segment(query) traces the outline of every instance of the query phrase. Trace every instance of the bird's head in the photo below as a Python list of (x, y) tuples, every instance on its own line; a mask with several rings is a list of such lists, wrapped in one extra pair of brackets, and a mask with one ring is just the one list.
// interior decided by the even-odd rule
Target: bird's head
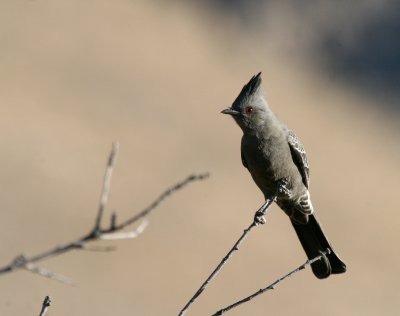
[(233, 103), (231, 107), (223, 110), (221, 113), (231, 115), (242, 129), (244, 131), (249, 130), (254, 130), (265, 122), (269, 110), (261, 89), (261, 72), (251, 78), (249, 82), (243, 87), (240, 93)]

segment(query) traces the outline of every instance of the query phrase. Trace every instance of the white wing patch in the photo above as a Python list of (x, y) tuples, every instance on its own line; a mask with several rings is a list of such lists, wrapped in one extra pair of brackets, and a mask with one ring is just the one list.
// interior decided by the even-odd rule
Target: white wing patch
[(298, 203), (301, 207), (301, 209), (299, 209), (303, 214), (307, 215), (311, 215), (314, 211), (311, 201), (309, 192), (307, 190), (307, 194), (300, 197), (298, 201)]
[(293, 132), (289, 130), (288, 133), (288, 141), (290, 149), (291, 149), (292, 155), (294, 162), (297, 166), (302, 176), (303, 180), (303, 182), (308, 189), (309, 185), (309, 166), (306, 154), (304, 147), (300, 141), (297, 137)]

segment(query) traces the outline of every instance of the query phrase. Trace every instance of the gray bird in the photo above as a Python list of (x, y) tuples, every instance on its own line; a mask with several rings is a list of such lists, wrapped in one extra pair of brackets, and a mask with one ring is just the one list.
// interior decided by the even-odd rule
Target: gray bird
[(331, 274), (342, 273), (346, 271), (346, 266), (334, 252), (321, 227), (314, 213), (314, 209), (311, 202), (309, 190), (309, 166), (303, 145), (293, 132), (286, 127), (274, 114), (269, 107), (261, 90), (261, 73), (257, 73), (243, 88), (231, 107), (222, 111), (223, 114), (231, 115), (243, 131), (243, 135), (241, 143), (241, 157), (243, 165), (248, 169), (254, 181), (267, 199), (273, 198), (278, 189), (279, 180), (286, 178), (285, 190), (277, 195), (276, 204), (288, 215), (308, 258), (313, 259), (329, 248), (329, 253), (311, 265), (314, 275), (321, 279), (326, 278)]

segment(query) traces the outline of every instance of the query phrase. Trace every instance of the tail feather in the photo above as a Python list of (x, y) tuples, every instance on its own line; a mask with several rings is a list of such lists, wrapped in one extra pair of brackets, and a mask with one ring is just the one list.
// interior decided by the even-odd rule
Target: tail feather
[(330, 254), (324, 255), (322, 259), (315, 262), (311, 265), (312, 270), (315, 276), (320, 279), (326, 278), (333, 274), (344, 273), (346, 270), (346, 266), (335, 253), (325, 235), (315, 215), (309, 215), (309, 219), (307, 224), (301, 224), (291, 221), (293, 226), (304, 249), (309, 260), (321, 255), (319, 254), (329, 248)]

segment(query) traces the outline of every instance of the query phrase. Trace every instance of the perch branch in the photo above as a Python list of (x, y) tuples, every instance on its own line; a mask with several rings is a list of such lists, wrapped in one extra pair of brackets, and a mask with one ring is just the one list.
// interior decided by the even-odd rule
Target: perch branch
[(235, 251), (239, 250), (239, 246), (248, 234), (253, 228), (259, 224), (265, 224), (266, 221), (264, 217), (268, 209), (275, 200), (279, 192), (281, 192), (285, 187), (287, 179), (283, 179), (278, 182), (278, 188), (272, 199), (267, 199), (260, 209), (256, 211), (253, 221), (249, 226), (249, 227), (245, 229), (240, 237), (234, 245), (217, 266), (200, 287), (196, 292), (186, 304), (179, 313), (178, 316), (183, 316), (194, 302), (201, 294), (205, 290), (209, 284), (216, 276), (233, 254)]
[(244, 303), (245, 303), (262, 294), (269, 290), (273, 290), (278, 284), (291, 276), (296, 273), (304, 269), (316, 261), (321, 260), (323, 256), (327, 255), (331, 252), (328, 248), (325, 252), (323, 252), (318, 256), (310, 260), (307, 260), (306, 262), (295, 269), (291, 271), (282, 277), (278, 279), (269, 285), (246, 297), (220, 310), (213, 314), (212, 316), (218, 316)]
[[(0, 268), (0, 274), (8, 273), (20, 269), (26, 269), (44, 276), (44, 274), (58, 276), (59, 275), (37, 267), (32, 264), (54, 256), (56, 256), (75, 249), (105, 251), (110, 250), (110, 248), (91, 248), (87, 246), (88, 242), (105, 239), (110, 240), (124, 239), (131, 238), (135, 238), (143, 232), (147, 225), (147, 220), (143, 220), (141, 224), (134, 230), (126, 232), (122, 232), (123, 229), (133, 224), (146, 217), (165, 199), (186, 186), (193, 182), (207, 178), (209, 174), (196, 174), (188, 176), (187, 178), (171, 187), (165, 191), (147, 207), (132, 217), (118, 224), (116, 214), (112, 212), (111, 219), (111, 225), (107, 228), (101, 228), (101, 221), (106, 207), (110, 190), (111, 177), (119, 147), (118, 143), (114, 143), (107, 163), (106, 170), (103, 181), (102, 192), (100, 198), (99, 206), (94, 226), (89, 232), (81, 237), (62, 245), (51, 248), (33, 256), (29, 257), (21, 255), (17, 257), (8, 264)], [(44, 271), (47, 273), (39, 273)], [(60, 279), (53, 277), (51, 278)]]

